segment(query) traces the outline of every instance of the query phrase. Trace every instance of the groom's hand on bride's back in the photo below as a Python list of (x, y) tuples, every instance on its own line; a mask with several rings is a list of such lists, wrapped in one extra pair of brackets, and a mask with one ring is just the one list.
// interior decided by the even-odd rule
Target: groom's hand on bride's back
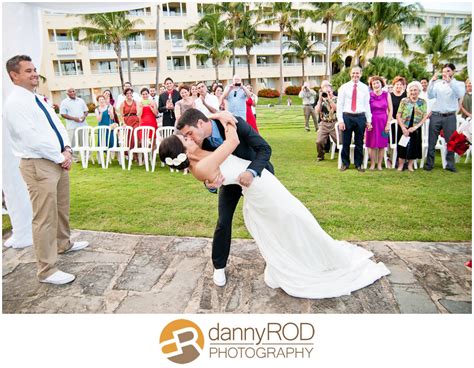
[(205, 186), (210, 192), (215, 193), (216, 193), (218, 188), (222, 186), (224, 181), (225, 181), (225, 177), (221, 174), (220, 174), (213, 180), (215, 181), (210, 182), (209, 180), (205, 180), (204, 184)]
[(254, 177), (254, 176), (251, 172), (247, 170), (239, 175), (238, 180), (240, 185), (247, 188), (252, 184)]

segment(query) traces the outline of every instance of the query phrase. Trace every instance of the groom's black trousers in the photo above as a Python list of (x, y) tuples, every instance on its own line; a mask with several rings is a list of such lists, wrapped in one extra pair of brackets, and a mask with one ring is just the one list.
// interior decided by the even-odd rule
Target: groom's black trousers
[(234, 213), (242, 193), (242, 188), (238, 185), (228, 185), (219, 187), (218, 211), (219, 215), (217, 224), (214, 235), (212, 246), (212, 259), (215, 270), (226, 267), (226, 266), (230, 251), (232, 227), (232, 222)]

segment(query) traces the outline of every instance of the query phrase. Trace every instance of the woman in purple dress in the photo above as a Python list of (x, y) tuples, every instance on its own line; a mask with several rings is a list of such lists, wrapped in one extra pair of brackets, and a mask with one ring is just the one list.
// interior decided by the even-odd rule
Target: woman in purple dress
[(376, 162), (378, 170), (382, 170), (382, 163), (384, 155), (384, 149), (388, 147), (389, 141), (390, 120), (389, 119), (392, 115), (392, 103), (390, 94), (382, 89), (385, 83), (381, 77), (377, 76), (372, 76), (369, 83), (372, 90), (370, 93), (370, 105), (372, 116), (372, 125), (373, 129), (370, 131), (366, 131), (366, 147), (369, 148), (370, 166), (370, 170), (374, 170)]

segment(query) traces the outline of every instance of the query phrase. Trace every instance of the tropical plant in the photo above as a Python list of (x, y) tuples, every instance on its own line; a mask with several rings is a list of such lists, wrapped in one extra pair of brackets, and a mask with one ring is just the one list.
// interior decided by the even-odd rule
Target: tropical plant
[(468, 17), (464, 22), (459, 28), (460, 32), (456, 35), (454, 39), (457, 41), (459, 40), (463, 45), (462, 49), (467, 52), (468, 48), (469, 38), (471, 37), (472, 31), (472, 17)]
[(331, 84), (333, 88), (333, 90), (337, 90), (343, 84), (351, 80), (350, 74), (349, 72), (350, 68), (344, 68), (343, 70), (338, 73), (333, 75), (331, 79)]
[(342, 14), (348, 19), (341, 24), (341, 27), (347, 31), (347, 38), (335, 49), (343, 51), (355, 50), (357, 57), (353, 60), (358, 62), (358, 57), (373, 51), (373, 57), (377, 57), (380, 43), (385, 40), (394, 40), (403, 51), (407, 51), (408, 47), (403, 34), (403, 28), (411, 26), (421, 26), (425, 20), (418, 15), (422, 8), (418, 3), (410, 4), (405, 4), (394, 2), (361, 2), (359, 3), (350, 3), (345, 6)]
[(338, 20), (342, 20), (342, 12), (343, 6), (341, 3), (333, 2), (313, 2), (309, 3), (316, 9), (315, 10), (311, 10), (306, 13), (309, 18), (316, 22), (320, 20), (326, 25), (326, 38), (325, 42), (326, 50), (326, 65), (325, 78), (328, 79), (331, 77), (332, 71), (331, 63), (332, 55), (332, 38), (334, 22)]
[[(134, 29), (144, 22), (138, 18), (132, 21), (127, 18), (128, 12), (123, 11), (112, 12), (97, 14), (86, 14), (81, 16), (84, 20), (93, 26), (74, 27), (69, 32), (74, 38), (79, 40), (80, 43), (87, 44), (112, 45), (117, 57), (118, 70), (121, 83), (122, 86), (124, 82), (122, 64), (122, 41), (126, 40), (130, 37), (137, 35), (140, 32)], [(130, 71), (131, 67), (130, 62), (130, 53), (128, 49), (128, 70)], [(80, 38), (81, 34), (85, 37)]]
[(219, 71), (218, 67), (221, 62), (228, 58), (230, 54), (229, 50), (225, 49), (227, 30), (227, 25), (225, 20), (221, 20), (221, 16), (217, 13), (210, 14), (207, 14), (195, 25), (188, 29), (185, 35), (185, 39), (188, 41), (195, 41), (187, 45), (188, 50), (196, 50), (204, 52), (211, 58), (216, 74), (216, 81), (219, 81)]
[(261, 14), (264, 20), (265, 19), (264, 23), (270, 25), (278, 24), (279, 30), (280, 61), (280, 69), (279, 102), (280, 104), (283, 92), (283, 36), (285, 32), (290, 32), (297, 21), (298, 17), (298, 13), (291, 2), (276, 2), (272, 3), (264, 4), (261, 9)]
[(303, 27), (299, 27), (297, 30), (293, 29), (291, 30), (290, 35), (291, 39), (283, 43), (283, 45), (288, 47), (289, 50), (294, 50), (289, 52), (285, 53), (285, 56), (288, 55), (296, 56), (296, 58), (300, 59), (302, 66), (302, 79), (304, 82), (305, 78), (304, 62), (307, 57), (313, 56), (321, 53), (314, 49), (315, 45), (320, 41), (310, 41), (311, 33), (307, 33)]
[(403, 61), (396, 58), (386, 57), (375, 57), (370, 59), (368, 65), (364, 69), (364, 74), (366, 77), (375, 75), (387, 78), (389, 80), (391, 80), (398, 75), (407, 78), (409, 74), (409, 72)]
[(422, 52), (412, 51), (414, 57), (413, 61), (420, 63), (425, 64), (429, 61), (432, 66), (432, 73), (434, 74), (436, 70), (440, 69), (445, 62), (457, 62), (462, 61), (465, 54), (461, 53), (461, 45), (457, 44), (456, 39), (449, 40), (449, 28), (442, 28), (441, 25), (436, 25), (431, 28), (426, 36), (416, 35), (415, 42), (419, 44), (423, 50)]
[(242, 21), (238, 30), (236, 42), (235, 43), (236, 47), (244, 47), (246, 51), (247, 64), (248, 72), (248, 78), (249, 84), (251, 81), (250, 55), (252, 47), (253, 47), (261, 43), (263, 40), (257, 31), (258, 20), (254, 19), (250, 13), (246, 13)]
[(407, 80), (410, 81), (415, 80), (419, 81), (422, 79), (427, 79), (429, 80), (431, 76), (429, 72), (426, 69), (425, 65), (423, 64), (418, 63), (412, 60), (407, 66), (409, 75), (408, 74)]
[(161, 6), (158, 2), (156, 12), (155, 43), (156, 41), (156, 58), (155, 62), (156, 66), (155, 77), (155, 84), (157, 91), (158, 89), (159, 84), (160, 78), (159, 80), (160, 62), (160, 22)]

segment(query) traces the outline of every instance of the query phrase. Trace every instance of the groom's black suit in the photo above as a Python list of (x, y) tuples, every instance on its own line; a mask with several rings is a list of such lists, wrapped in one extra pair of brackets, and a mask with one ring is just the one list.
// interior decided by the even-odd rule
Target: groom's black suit
[[(232, 225), (232, 221), (235, 210), (242, 193), (242, 188), (238, 185), (224, 185), (219, 190), (218, 213), (218, 220), (214, 235), (212, 247), (212, 256), (213, 264), (216, 269), (225, 268), (230, 250)], [(271, 154), (271, 148), (267, 142), (245, 121), (241, 117), (236, 117), (238, 121), (237, 126), (237, 132), (240, 142), (233, 154), (238, 157), (252, 161), (247, 168), (253, 170), (260, 176), (264, 168), (274, 174), (273, 165), (269, 162)], [(209, 141), (205, 139), (202, 145), (202, 149), (210, 151), (217, 149), (211, 145)], [(225, 140), (225, 128), (216, 120), (221, 137)]]

